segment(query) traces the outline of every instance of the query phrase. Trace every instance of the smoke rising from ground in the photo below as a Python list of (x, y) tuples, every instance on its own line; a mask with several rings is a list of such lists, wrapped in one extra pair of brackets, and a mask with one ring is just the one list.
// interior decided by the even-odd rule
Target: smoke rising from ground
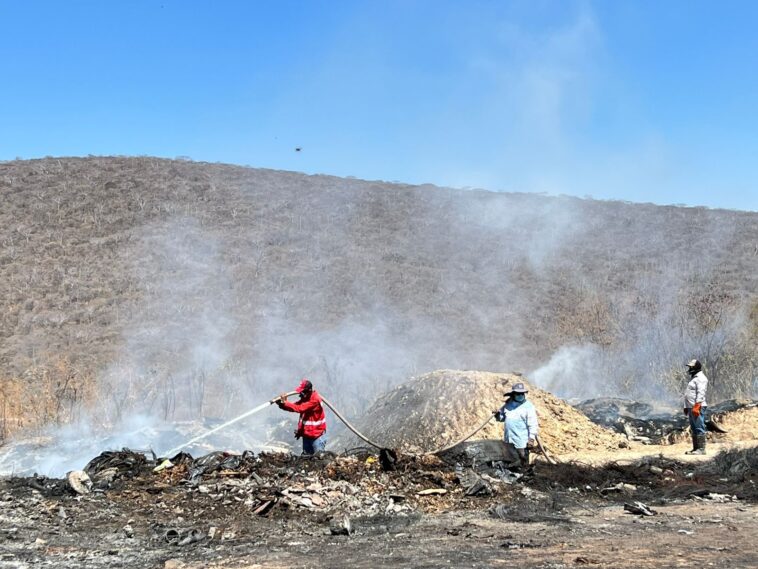
[[(305, 376), (349, 417), (359, 415), (377, 395), (410, 376), (444, 368), (526, 372), (534, 382), (570, 399), (606, 395), (676, 400), (681, 389), (683, 363), (693, 356), (704, 360), (716, 398), (755, 394), (754, 289), (750, 240), (758, 231), (750, 214), (589, 201), (570, 198), (415, 187), (198, 164), (154, 161), (129, 173), (127, 159), (117, 171), (128, 177), (151, 168), (174, 184), (139, 195), (130, 182), (139, 211), (152, 213), (146, 223), (130, 225), (131, 237), (114, 242), (109, 270), (120, 277), (107, 291), (119, 312), (107, 341), (116, 348), (99, 370), (95, 411), (82, 409), (80, 427), (58, 431), (56, 457), (84, 441), (106, 441), (160, 452), (292, 388)], [(197, 450), (291, 445), (295, 416), (271, 408)], [(97, 282), (110, 282), (104, 272)]]

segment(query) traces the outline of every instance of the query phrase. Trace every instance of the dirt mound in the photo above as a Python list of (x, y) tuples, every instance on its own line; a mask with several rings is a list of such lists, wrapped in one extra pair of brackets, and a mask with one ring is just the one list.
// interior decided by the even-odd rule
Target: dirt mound
[(758, 439), (758, 400), (730, 400), (721, 403), (713, 407), (710, 411), (710, 418), (727, 432), (724, 436), (725, 439), (730, 441), (753, 440)]
[[(709, 407), (707, 418), (726, 432), (724, 433), (710, 432), (708, 437), (718, 441), (742, 441), (758, 439), (758, 400), (728, 400)], [(673, 444), (688, 441), (690, 437), (689, 428), (685, 426), (683, 430), (675, 432), (668, 436), (668, 441)]]
[[(586, 416), (561, 399), (531, 385), (518, 374), (471, 371), (439, 370), (410, 380), (381, 396), (355, 424), (358, 429), (368, 437), (386, 446), (412, 452), (436, 450), (461, 438), (478, 426), (504, 401), (503, 394), (507, 387), (518, 381), (524, 382), (530, 390), (529, 398), (536, 406), (540, 420), (541, 439), (550, 451), (557, 454), (580, 451), (618, 448), (623, 437), (590, 421)], [(471, 440), (498, 439), (503, 437), (503, 425), (493, 421)], [(335, 447), (358, 446), (363, 444), (355, 438), (343, 436), (335, 441)]]

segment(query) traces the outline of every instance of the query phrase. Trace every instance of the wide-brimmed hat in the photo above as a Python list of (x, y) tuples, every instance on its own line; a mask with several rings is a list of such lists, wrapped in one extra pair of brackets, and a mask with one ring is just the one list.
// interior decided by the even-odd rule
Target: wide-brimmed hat
[(503, 395), (510, 395), (514, 393), (528, 393), (528, 388), (527, 390), (524, 384), (524, 383), (519, 382), (514, 384), (513, 384), (510, 391), (507, 392)]

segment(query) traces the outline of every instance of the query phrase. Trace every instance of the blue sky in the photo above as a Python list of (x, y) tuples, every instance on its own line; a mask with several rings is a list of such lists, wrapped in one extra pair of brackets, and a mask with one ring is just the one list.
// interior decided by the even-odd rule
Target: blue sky
[(21, 2), (0, 0), (0, 160), (67, 155), (157, 155), (362, 178), (516, 191), (532, 191), (634, 201), (758, 210), (758, 3), (749, 1), (585, 2), (557, 1), (313, 1), (227, 2), (203, 0)]

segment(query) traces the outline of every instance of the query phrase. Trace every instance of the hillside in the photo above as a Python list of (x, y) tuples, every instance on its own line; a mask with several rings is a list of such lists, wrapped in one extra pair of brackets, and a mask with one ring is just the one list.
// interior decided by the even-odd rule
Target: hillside
[(378, 393), (409, 375), (442, 368), (539, 371), (532, 378), (562, 395), (626, 394), (664, 396), (679, 391), (681, 363), (695, 354), (704, 359), (717, 397), (743, 396), (755, 388), (758, 328), (758, 213), (404, 185), (213, 164), (150, 158), (92, 157), (0, 162), (0, 374), (3, 378), (0, 407), (4, 423), (66, 422), (77, 415), (80, 401), (94, 403), (112, 420), (136, 409), (170, 419), (222, 416), (271, 396), (307, 373), (353, 413)]

